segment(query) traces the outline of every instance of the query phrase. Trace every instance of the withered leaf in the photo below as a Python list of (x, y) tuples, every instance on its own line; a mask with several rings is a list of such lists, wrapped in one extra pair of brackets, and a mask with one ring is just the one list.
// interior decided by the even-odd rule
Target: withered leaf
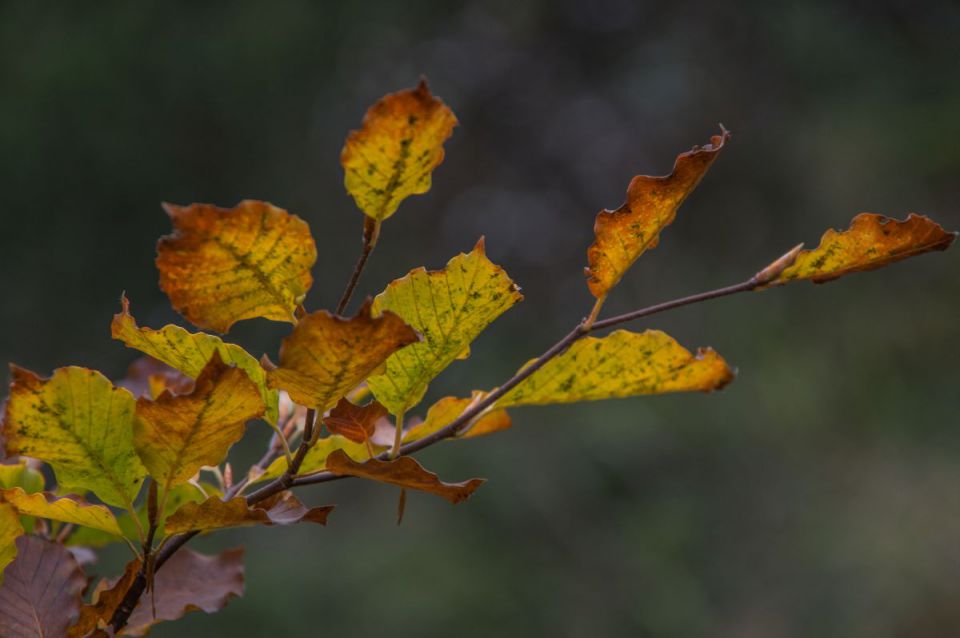
[(259, 390), (242, 369), (225, 364), (218, 353), (214, 352), (209, 362), (197, 378), (193, 391), (186, 395), (162, 394), (155, 402), (143, 397), (137, 399), (134, 432), (134, 444), (144, 463), (157, 483), (166, 488), (187, 481), (204, 465), (216, 465), (223, 461), (230, 447), (242, 437), (246, 422), (263, 414), (264, 407)]
[(377, 423), (388, 415), (388, 411), (375, 400), (364, 406), (357, 406), (343, 397), (323, 420), (330, 433), (341, 435), (357, 443), (362, 443), (370, 439), (376, 430)]
[(66, 496), (58, 498), (55, 494), (41, 492), (28, 495), (22, 488), (16, 488), (0, 490), (0, 501), (5, 501), (14, 507), (20, 514), (70, 523), (103, 531), (118, 536), (122, 534), (114, 514), (106, 506), (87, 503), (75, 497)]
[(108, 379), (96, 371), (78, 367), (58, 368), (51, 378), (44, 380), (28, 370), (11, 365), (12, 384), (4, 418), (7, 454), (12, 455), (20, 454), (45, 461), (52, 467), (62, 491), (82, 494), (89, 490), (93, 492), (104, 502), (118, 507), (129, 508), (138, 493), (146, 471), (134, 449), (132, 427), (135, 400), (129, 391), (114, 387)]
[(326, 458), (326, 468), (333, 473), (368, 479), (435, 494), (454, 504), (465, 501), (486, 479), (474, 478), (460, 483), (449, 483), (441, 481), (437, 475), (425, 469), (413, 457), (405, 456), (389, 461), (383, 461), (372, 459), (359, 463), (350, 458), (343, 450), (336, 450)]
[(310, 270), (318, 255), (308, 226), (302, 219), (266, 202), (245, 200), (231, 210), (205, 204), (195, 204), (184, 207), (168, 204), (163, 205), (174, 226), (174, 232), (158, 241), (156, 264), (160, 272), (160, 285), (176, 310), (198, 327), (226, 333), (236, 321), (257, 317), (280, 321), (295, 322), (294, 311), (312, 284)]
[[(472, 398), (443, 397), (430, 407), (423, 422), (407, 430), (404, 434), (403, 442), (408, 443), (418, 440), (449, 425), (476, 401), (482, 398), (482, 393), (476, 392)], [(470, 438), (492, 433), (509, 428), (512, 424), (511, 418), (505, 409), (496, 408), (485, 412), (475, 420), (472, 426), (461, 433), (458, 438)]]
[(957, 237), (957, 232), (947, 232), (939, 225), (925, 216), (911, 214), (902, 221), (871, 213), (862, 213), (853, 218), (848, 230), (840, 232), (830, 229), (823, 236), (817, 249), (800, 251), (793, 263), (768, 285), (780, 285), (796, 280), (806, 279), (816, 283), (823, 283), (851, 273), (879, 268), (894, 262), (934, 250), (946, 250)]
[(679, 207), (700, 181), (721, 151), (730, 134), (724, 130), (721, 134), (713, 136), (710, 143), (678, 155), (672, 173), (665, 176), (636, 175), (628, 186), (626, 202), (616, 210), (603, 210), (597, 215), (595, 223), (595, 240), (588, 250), (588, 266), (585, 270), (589, 289), (595, 297), (602, 298), (615, 286), (633, 263), (647, 250), (656, 247), (661, 231), (674, 220)]
[(288, 490), (253, 506), (248, 506), (245, 497), (237, 497), (227, 501), (214, 497), (198, 503), (187, 503), (168, 518), (165, 527), (167, 534), (173, 534), (194, 530), (207, 530), (256, 525), (288, 525), (303, 522), (317, 523), (325, 525), (329, 513), (333, 510), (333, 506), (308, 508)]
[(48, 541), (32, 534), (17, 538), (17, 557), (5, 570), (3, 583), (0, 587), (0, 636), (7, 638), (28, 638), (65, 636), (70, 625), (77, 619), (81, 603), (81, 593), (86, 585), (86, 577), (69, 551), (62, 545)]
[(280, 351), (280, 366), (268, 372), (269, 387), (284, 389), (298, 403), (324, 412), (381, 366), (388, 357), (399, 349), (418, 340), (418, 334), (393, 312), (384, 312), (376, 317), (372, 315), (371, 302), (367, 301), (353, 318), (347, 319), (321, 310), (303, 317), (282, 343)]
[(499, 407), (552, 404), (684, 391), (712, 391), (722, 388), (734, 378), (734, 373), (720, 355), (710, 348), (702, 349), (694, 355), (665, 333), (652, 329), (641, 333), (618, 330), (602, 338), (586, 337), (574, 342), (567, 351), (547, 363), (497, 401)]
[(137, 558), (127, 564), (121, 577), (112, 583), (105, 579), (101, 580), (94, 590), (91, 604), (82, 606), (77, 622), (68, 629), (68, 638), (85, 638), (92, 632), (102, 625), (107, 625), (122, 601), (127, 591), (136, 578), (142, 564), (141, 559)]
[(427, 192), (430, 188), (432, 171), (444, 160), (443, 143), (449, 138), (457, 121), (452, 111), (429, 91), (425, 80), (421, 80), (417, 87), (386, 95), (366, 112), (362, 128), (349, 134), (341, 154), (341, 163), (345, 172), (345, 187), (360, 209), (371, 218), (380, 221), (390, 217), (406, 197)]
[(392, 311), (423, 335), (423, 340), (396, 352), (387, 360), (385, 372), (368, 378), (368, 385), (379, 402), (395, 415), (406, 412), (422, 399), (430, 382), (455, 360), (469, 356), (471, 342), (495, 319), (523, 298), (518, 288), (501, 267), (492, 263), (486, 255), (482, 237), (470, 254), (461, 254), (451, 259), (443, 270), (433, 271), (417, 268), (393, 282), (374, 301), (374, 313)]

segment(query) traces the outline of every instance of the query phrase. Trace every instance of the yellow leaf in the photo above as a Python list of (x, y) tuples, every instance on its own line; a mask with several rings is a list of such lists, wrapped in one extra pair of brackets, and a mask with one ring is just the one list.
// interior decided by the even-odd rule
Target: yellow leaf
[(257, 317), (280, 321), (295, 322), (294, 313), (312, 284), (310, 270), (316, 259), (316, 248), (307, 224), (297, 216), (264, 202), (247, 200), (230, 210), (200, 203), (184, 207), (167, 204), (163, 205), (174, 226), (174, 233), (161, 238), (158, 244), (156, 261), (160, 274), (160, 286), (169, 297), (174, 308), (198, 327), (226, 333), (236, 321)]
[(96, 371), (78, 367), (67, 367), (56, 370), (50, 379), (44, 380), (27, 370), (11, 365), (12, 381), (9, 400), (6, 409), (4, 427), (7, 455), (23, 455), (43, 460), (52, 467), (61, 491), (82, 494), (90, 490), (107, 504), (129, 509), (139, 490), (146, 472), (134, 449), (132, 427), (135, 398), (127, 390), (114, 387), (108, 379)]
[(670, 336), (660, 331), (650, 330), (640, 333), (618, 330), (602, 338), (586, 337), (574, 342), (567, 351), (550, 361), (501, 398), (495, 405), (501, 407), (563, 403), (685, 391), (713, 391), (721, 388), (733, 379), (734, 373), (720, 356), (711, 348), (701, 349), (694, 355), (680, 345)]
[[(430, 407), (423, 422), (409, 429), (404, 433), (403, 442), (408, 443), (418, 440), (449, 425), (476, 401), (482, 398), (482, 393), (476, 392), (472, 398), (444, 397)], [(493, 409), (482, 414), (468, 430), (462, 432), (458, 438), (470, 438), (493, 433), (511, 427), (512, 423), (507, 411), (503, 409)]]
[(379, 402), (395, 415), (405, 412), (421, 400), (431, 380), (455, 360), (469, 355), (469, 345), (490, 323), (522, 298), (517, 287), (502, 268), (494, 264), (487, 258), (482, 237), (472, 252), (454, 257), (443, 270), (430, 271), (420, 268), (393, 282), (374, 301), (374, 313), (393, 311), (420, 333), (424, 339), (395, 353), (387, 360), (385, 373), (368, 378), (368, 385)]
[(26, 460), (22, 459), (17, 463), (6, 465), (0, 463), (0, 488), (9, 489), (9, 488), (20, 487), (29, 494), (38, 492), (43, 490), (45, 483), (44, 478), (41, 472), (29, 466)]
[[(363, 443), (356, 443), (341, 435), (331, 435), (326, 437), (318, 439), (306, 454), (300, 469), (300, 474), (310, 473), (326, 469), (326, 460), (331, 453), (337, 450), (342, 450), (352, 458), (361, 462), (370, 458), (370, 448), (376, 454), (386, 451), (385, 447), (373, 445), (369, 448)], [(258, 477), (258, 481), (273, 479), (282, 475), (287, 468), (287, 460), (284, 456), (274, 460), (263, 475)]]
[(17, 554), (16, 539), (21, 536), (24, 532), (18, 513), (8, 504), (0, 503), (0, 585), (3, 581), (3, 570), (13, 561)]
[(137, 400), (134, 433), (134, 444), (144, 463), (157, 483), (166, 489), (186, 481), (206, 465), (217, 465), (223, 461), (230, 447), (243, 436), (246, 422), (263, 414), (264, 408), (258, 389), (242, 369), (229, 366), (223, 362), (218, 352), (214, 352), (209, 362), (198, 377), (192, 393), (184, 395), (173, 395), (166, 392), (153, 401), (143, 397)]
[(421, 80), (416, 88), (386, 95), (367, 111), (362, 128), (349, 134), (341, 154), (341, 163), (345, 172), (345, 187), (360, 209), (371, 218), (381, 221), (391, 216), (406, 197), (427, 192), (431, 188), (431, 173), (444, 159), (443, 143), (449, 138), (457, 121), (451, 110), (441, 101), (431, 94), (425, 81)]
[(646, 250), (654, 248), (658, 244), (660, 232), (674, 220), (678, 209), (687, 196), (692, 192), (723, 148), (729, 134), (724, 130), (721, 135), (713, 136), (710, 143), (679, 155), (670, 174), (658, 177), (641, 175), (634, 177), (628, 186), (626, 202), (616, 210), (603, 210), (597, 215), (595, 223), (595, 240), (588, 250), (588, 267), (586, 271), (589, 289), (595, 297), (602, 298), (617, 284), (628, 269)]
[(324, 412), (381, 366), (390, 355), (399, 349), (418, 340), (418, 334), (394, 313), (386, 312), (373, 318), (368, 300), (353, 318), (346, 319), (321, 310), (308, 315), (300, 320), (290, 335), (283, 340), (280, 351), (280, 366), (267, 374), (270, 387), (284, 389), (298, 403)]
[(325, 525), (327, 517), (334, 506), (307, 508), (290, 492), (286, 490), (254, 506), (248, 506), (245, 497), (237, 497), (225, 502), (218, 497), (213, 497), (201, 502), (187, 503), (167, 519), (165, 530), (167, 534), (175, 534), (195, 530), (209, 530), (256, 525), (286, 525), (304, 522), (318, 523)]
[(0, 499), (10, 504), (21, 514), (70, 523), (103, 531), (118, 536), (122, 535), (114, 514), (105, 506), (86, 503), (70, 497), (57, 498), (54, 494), (46, 493), (27, 494), (21, 488), (0, 490)]
[(267, 387), (266, 372), (258, 360), (238, 345), (223, 342), (219, 337), (203, 333), (191, 333), (181, 327), (170, 324), (158, 330), (138, 326), (134, 318), (129, 312), (129, 302), (125, 295), (121, 299), (122, 311), (115, 315), (111, 323), (112, 337), (128, 346), (164, 363), (194, 379), (201, 373), (214, 351), (218, 352), (224, 362), (234, 365), (243, 370), (257, 386), (266, 407), (265, 419), (275, 426), (278, 416), (278, 392)]
[(791, 281), (807, 279), (815, 283), (823, 283), (854, 272), (876, 269), (900, 260), (934, 250), (946, 250), (957, 237), (957, 232), (946, 232), (941, 226), (924, 216), (910, 214), (906, 220), (900, 221), (876, 214), (862, 213), (854, 217), (848, 230), (840, 232), (830, 229), (823, 235), (819, 248), (801, 251), (792, 265), (786, 268), (770, 285), (782, 285)]

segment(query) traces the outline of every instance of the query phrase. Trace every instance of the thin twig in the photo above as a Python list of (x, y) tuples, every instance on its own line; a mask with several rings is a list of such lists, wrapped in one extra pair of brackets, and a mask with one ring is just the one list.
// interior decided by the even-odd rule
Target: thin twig
[(376, 245), (379, 236), (381, 221), (365, 216), (362, 252), (357, 262), (341, 298), (337, 306), (336, 314), (342, 315), (346, 308), (363, 271), (369, 257)]

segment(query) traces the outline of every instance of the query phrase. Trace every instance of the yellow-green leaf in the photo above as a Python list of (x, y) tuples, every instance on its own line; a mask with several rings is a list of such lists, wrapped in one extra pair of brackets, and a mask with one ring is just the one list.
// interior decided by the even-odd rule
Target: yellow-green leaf
[(418, 340), (418, 334), (394, 313), (385, 312), (375, 318), (371, 313), (371, 304), (367, 301), (353, 318), (347, 319), (321, 310), (303, 317), (282, 344), (280, 352), (280, 366), (267, 374), (270, 387), (286, 390), (294, 401), (323, 412), (335, 405), (337, 401), (383, 365), (387, 358), (397, 350)]
[(823, 283), (851, 273), (879, 268), (894, 262), (934, 250), (946, 250), (957, 237), (957, 232), (947, 232), (939, 225), (925, 216), (910, 214), (906, 220), (901, 221), (870, 213), (861, 213), (854, 218), (848, 230), (840, 232), (830, 229), (823, 236), (817, 249), (800, 251), (792, 265), (783, 270), (769, 285), (780, 285), (791, 281), (807, 279), (815, 283)]
[(449, 138), (457, 121), (451, 110), (441, 101), (431, 94), (425, 81), (421, 80), (417, 87), (386, 95), (367, 111), (362, 128), (349, 134), (341, 154), (341, 163), (345, 172), (345, 187), (360, 209), (371, 218), (380, 221), (390, 217), (406, 197), (427, 192), (430, 188), (432, 171), (444, 160), (443, 143)]
[(602, 338), (586, 337), (573, 343), (567, 351), (550, 361), (496, 402), (498, 407), (563, 403), (685, 391), (713, 391), (721, 388), (733, 379), (734, 373), (720, 355), (710, 348), (700, 349), (695, 356), (664, 332), (653, 330), (637, 333), (620, 330)]
[(316, 248), (307, 224), (297, 216), (264, 202), (246, 200), (231, 210), (201, 203), (183, 207), (167, 204), (163, 206), (174, 224), (174, 233), (161, 238), (158, 244), (156, 261), (160, 274), (160, 286), (169, 297), (174, 308), (198, 327), (226, 333), (236, 321), (257, 317), (280, 321), (295, 322), (294, 313), (312, 284), (311, 268), (317, 258)]
[[(373, 445), (369, 448), (363, 443), (356, 443), (341, 435), (332, 435), (318, 439), (308, 451), (300, 468), (300, 474), (304, 474), (319, 471), (326, 469), (326, 459), (333, 451), (342, 450), (353, 459), (361, 462), (370, 458), (370, 449), (376, 454), (386, 451), (386, 447)], [(280, 476), (287, 468), (287, 459), (282, 456), (273, 461), (262, 476), (258, 477), (257, 481), (273, 479)]]
[(0, 585), (3, 581), (3, 571), (15, 558), (17, 554), (16, 539), (21, 536), (24, 532), (19, 516), (15, 509), (11, 505), (4, 503), (0, 503)]
[(165, 392), (154, 402), (142, 396), (136, 403), (136, 416), (134, 432), (134, 444), (143, 462), (159, 485), (167, 489), (190, 479), (202, 466), (217, 465), (223, 461), (230, 447), (243, 436), (246, 422), (263, 414), (264, 406), (258, 389), (243, 370), (224, 363), (218, 352), (214, 352), (209, 362), (198, 377), (192, 393), (184, 395), (175, 395)]
[(52, 467), (61, 491), (82, 494), (90, 490), (107, 504), (128, 509), (138, 493), (146, 472), (133, 446), (133, 416), (135, 400), (128, 390), (114, 387), (108, 379), (96, 371), (78, 367), (67, 367), (56, 370), (50, 379), (44, 380), (27, 370), (11, 365), (12, 382), (4, 423), (7, 454), (23, 455), (43, 460)]
[(288, 525), (303, 522), (310, 522), (325, 525), (329, 513), (333, 510), (333, 506), (308, 508), (287, 490), (253, 506), (248, 506), (245, 497), (236, 497), (225, 502), (218, 497), (213, 497), (201, 502), (187, 503), (168, 518), (165, 527), (166, 534), (175, 534), (195, 530), (205, 531), (219, 529), (257, 525)]
[(406, 412), (421, 400), (431, 380), (455, 360), (468, 356), (470, 344), (486, 326), (522, 298), (517, 287), (502, 268), (487, 259), (482, 238), (470, 254), (461, 254), (451, 259), (443, 270), (430, 271), (420, 268), (393, 282), (374, 301), (374, 313), (393, 311), (420, 333), (424, 339), (395, 353), (387, 360), (385, 373), (368, 378), (368, 385), (379, 402), (395, 415)]
[(7, 489), (18, 487), (22, 488), (27, 494), (39, 492), (43, 490), (45, 483), (44, 478), (41, 472), (29, 466), (26, 460), (22, 459), (17, 462), (12, 464), (0, 464), (0, 488)]
[[(408, 443), (418, 440), (449, 425), (476, 401), (482, 398), (482, 393), (476, 392), (472, 398), (444, 397), (430, 407), (423, 422), (410, 428), (404, 433), (403, 442)], [(470, 438), (493, 433), (511, 427), (512, 423), (509, 415), (505, 409), (496, 408), (485, 412), (475, 420), (471, 427), (462, 432), (458, 438)]]
[(99, 530), (115, 535), (120, 536), (121, 532), (114, 514), (105, 506), (86, 503), (68, 496), (59, 498), (49, 493), (28, 494), (20, 488), (0, 490), (0, 499), (10, 504), (21, 514), (74, 524)]
[(266, 407), (264, 418), (272, 425), (277, 424), (278, 410), (278, 392), (267, 387), (266, 372), (258, 360), (238, 345), (226, 343), (218, 337), (204, 333), (191, 333), (183, 328), (170, 324), (158, 330), (139, 326), (129, 311), (129, 302), (125, 295), (121, 299), (122, 311), (114, 316), (111, 325), (112, 337), (137, 350), (164, 363), (194, 379), (201, 373), (214, 351), (218, 352), (224, 362), (234, 365), (243, 370), (258, 387)]

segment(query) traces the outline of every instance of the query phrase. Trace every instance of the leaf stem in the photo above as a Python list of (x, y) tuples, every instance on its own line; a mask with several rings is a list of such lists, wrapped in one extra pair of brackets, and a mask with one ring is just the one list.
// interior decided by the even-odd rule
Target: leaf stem
[(337, 306), (336, 315), (342, 315), (346, 308), (363, 271), (369, 257), (375, 247), (379, 237), (381, 221), (365, 216), (362, 251), (340, 300)]

